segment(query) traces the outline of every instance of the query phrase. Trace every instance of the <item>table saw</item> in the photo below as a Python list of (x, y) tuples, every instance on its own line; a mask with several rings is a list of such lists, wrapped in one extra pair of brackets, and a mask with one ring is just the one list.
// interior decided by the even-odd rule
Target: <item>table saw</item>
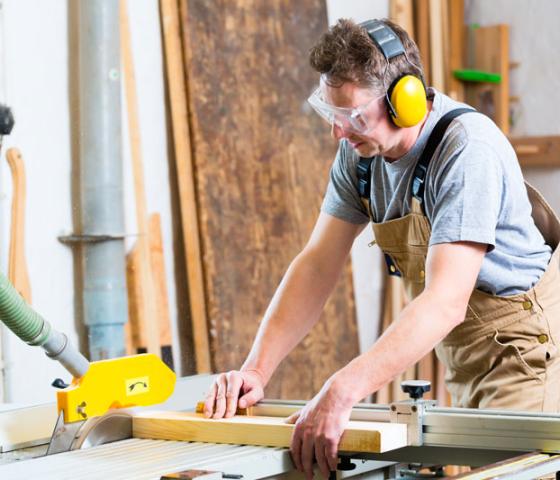
[[(68, 452), (44, 456), (57, 418), (57, 407), (53, 404), (22, 408), (0, 412), (0, 479), (121, 479), (160, 479), (163, 475), (181, 471), (191, 471), (192, 476), (209, 480), (213, 478), (303, 478), (293, 469), (288, 448), (132, 438), (132, 418), (139, 413), (154, 409), (166, 411), (193, 411), (213, 380), (213, 376), (202, 375), (178, 379), (173, 396), (163, 404), (151, 407), (112, 411), (76, 435), (76, 440)], [(382, 453), (342, 452), (338, 479), (347, 477), (379, 479), (396, 478), (435, 478), (444, 474), (434, 467), (430, 473), (420, 469), (428, 465), (470, 465), (478, 470), (462, 474), (461, 478), (481, 479), (488, 478), (534, 479), (560, 470), (560, 415), (469, 409), (438, 408), (432, 401), (413, 398), (389, 405), (360, 404), (353, 409), (351, 421), (405, 424), (407, 446)], [(305, 403), (294, 401), (264, 400), (254, 407), (251, 416), (286, 417)]]
[[(69, 383), (57, 378), (52, 384), (57, 390), (57, 403), (0, 411), (0, 480), (125, 479), (153, 480), (179, 478), (214, 480), (223, 478), (246, 479), (303, 477), (294, 471), (289, 452), (292, 426), (284, 420), (303, 406), (305, 402), (270, 400), (264, 401), (228, 419), (205, 419), (197, 410), (197, 404), (211, 385), (212, 376), (195, 376), (176, 380), (175, 374), (155, 355), (147, 354), (90, 362), (57, 330), (26, 304), (4, 275), (0, 274), (0, 320), (15, 334), (29, 345), (43, 348), (49, 358), (60, 362), (73, 377)], [(502, 411), (438, 408), (435, 402), (421, 398), (430, 387), (426, 381), (403, 382), (403, 390), (409, 394), (410, 399), (388, 405), (360, 404), (354, 407), (347, 427), (339, 442), (339, 470), (330, 476), (380, 479), (399, 478), (433, 478), (444, 476), (441, 465), (468, 465), (476, 469), (459, 476), (473, 480), (496, 478), (533, 479), (560, 471), (560, 415)]]

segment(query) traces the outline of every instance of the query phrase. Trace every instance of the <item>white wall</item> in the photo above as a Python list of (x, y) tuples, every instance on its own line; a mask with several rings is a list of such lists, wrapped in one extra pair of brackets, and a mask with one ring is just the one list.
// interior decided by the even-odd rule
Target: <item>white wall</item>
[[(3, 0), (0, 4), (2, 15), (0, 42), (1, 62), (0, 85), (1, 100), (12, 107), (16, 120), (16, 125), (11, 135), (5, 138), (0, 167), (0, 250), (2, 254), (0, 267), (5, 273), (9, 232), (9, 212), (11, 200), (11, 178), (4, 156), (6, 149), (13, 145), (21, 149), (27, 169), (26, 250), (33, 298), (33, 307), (77, 344), (74, 309), (73, 255), (70, 249), (56, 240), (59, 235), (72, 232), (70, 106), (78, 100), (69, 98), (69, 65), (68, 2), (61, 0)], [(162, 216), (166, 270), (173, 329), (175, 330), (176, 318), (170, 219), (169, 182), (167, 175), (167, 140), (158, 5), (158, 0), (129, 0), (129, 8), (139, 104), (141, 137), (149, 212), (160, 212)], [(68, 374), (56, 363), (46, 358), (40, 349), (26, 345), (4, 328), (3, 339), (8, 402), (34, 403), (54, 400), (55, 396), (49, 383), (57, 376), (68, 379)], [(125, 160), (126, 233), (136, 234), (128, 140), (125, 129), (123, 133)]]

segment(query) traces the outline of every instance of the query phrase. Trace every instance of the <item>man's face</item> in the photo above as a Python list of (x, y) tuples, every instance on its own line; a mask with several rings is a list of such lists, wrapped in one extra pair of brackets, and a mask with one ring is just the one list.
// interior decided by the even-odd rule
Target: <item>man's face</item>
[(336, 107), (361, 109), (362, 116), (366, 119), (368, 127), (367, 131), (359, 133), (350, 128), (333, 123), (331, 129), (332, 136), (338, 140), (346, 138), (350, 144), (362, 158), (386, 153), (394, 146), (390, 144), (391, 134), (395, 130), (389, 119), (386, 105), (384, 99), (370, 89), (359, 87), (351, 83), (346, 83), (339, 87), (332, 87), (321, 81), (321, 90), (325, 101)]

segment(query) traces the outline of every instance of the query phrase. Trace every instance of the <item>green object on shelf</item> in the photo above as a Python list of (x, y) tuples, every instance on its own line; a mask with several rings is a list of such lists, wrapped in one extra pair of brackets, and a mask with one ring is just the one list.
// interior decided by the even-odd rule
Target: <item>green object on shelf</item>
[(456, 78), (463, 81), (474, 82), (478, 82), (493, 83), (497, 84), (501, 83), (501, 75), (497, 73), (494, 73), (471, 69), (464, 69), (460, 70), (454, 70), (453, 73)]

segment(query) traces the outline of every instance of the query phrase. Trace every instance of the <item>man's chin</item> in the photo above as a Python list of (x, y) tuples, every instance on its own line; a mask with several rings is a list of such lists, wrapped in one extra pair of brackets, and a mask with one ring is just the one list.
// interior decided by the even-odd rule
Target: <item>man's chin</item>
[(371, 157), (379, 154), (379, 149), (377, 146), (372, 145), (368, 143), (362, 142), (363, 143), (351, 144), (352, 147), (360, 156), (365, 157)]

